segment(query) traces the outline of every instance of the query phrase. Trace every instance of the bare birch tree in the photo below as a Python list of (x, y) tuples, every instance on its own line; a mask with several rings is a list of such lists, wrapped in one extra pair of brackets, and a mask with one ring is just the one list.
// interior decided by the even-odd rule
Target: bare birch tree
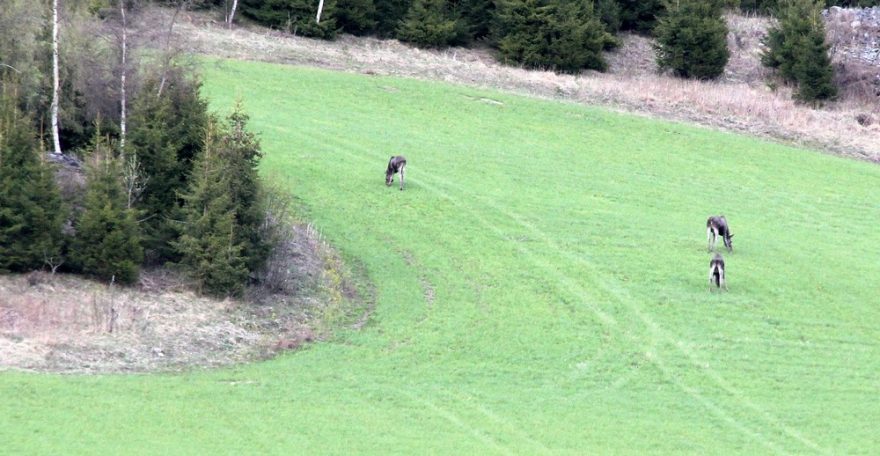
[(231, 10), (227, 18), (227, 23), (229, 28), (231, 28), (233, 24), (234, 17), (237, 9), (238, 1), (239, 0), (233, 0)]
[(51, 125), (54, 149), (54, 154), (62, 154), (60, 143), (59, 130), (60, 78), (59, 73), (59, 21), (58, 16), (59, 4), (59, 0), (53, 0), (52, 9), (53, 20), (52, 25), (53, 66), (53, 91), (51, 107)]
[(126, 100), (127, 96), (126, 89), (127, 57), (127, 24), (125, 4), (126, 0), (119, 0), (119, 4), (121, 19), (121, 60), (120, 83), (120, 151), (124, 153), (126, 137), (126, 121), (127, 117), (126, 106)]
[(320, 20), (323, 8), (324, 2), (324, 0), (319, 0), (319, 3), (316, 18), (316, 23), (320, 23)]

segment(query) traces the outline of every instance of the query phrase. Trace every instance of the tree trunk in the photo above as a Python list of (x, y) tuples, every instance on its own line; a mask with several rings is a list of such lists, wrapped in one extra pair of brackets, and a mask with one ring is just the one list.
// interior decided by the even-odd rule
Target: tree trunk
[(324, 1), (325, 0), (319, 0), (319, 3), (316, 18), (316, 23), (320, 23), (320, 19), (322, 12)]
[(185, 0), (180, 0), (177, 4), (175, 11), (169, 24), (166, 36), (165, 50), (164, 52), (162, 68), (162, 77), (157, 92), (157, 98), (161, 96), (167, 80), (167, 73), (171, 58), (170, 50), (173, 33), (173, 27), (179, 14), (185, 5)]
[(119, 0), (120, 10), (122, 23), (121, 61), (120, 92), (120, 152), (124, 153), (126, 137), (126, 83), (127, 61), (127, 26), (125, 4), (125, 0)]
[(233, 0), (232, 7), (228, 17), (228, 21), (227, 21), (229, 28), (231, 28), (233, 24), (234, 17), (236, 12), (238, 1), (239, 0)]
[(59, 0), (53, 0), (53, 14), (52, 33), (53, 55), (53, 92), (51, 108), (51, 122), (54, 150), (55, 154), (62, 154), (59, 135), (59, 100), (60, 96), (59, 57), (59, 41), (58, 37), (59, 27), (58, 14)]

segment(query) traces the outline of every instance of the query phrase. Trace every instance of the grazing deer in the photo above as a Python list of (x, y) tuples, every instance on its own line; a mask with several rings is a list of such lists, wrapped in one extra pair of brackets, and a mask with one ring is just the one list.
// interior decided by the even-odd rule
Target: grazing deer
[(730, 228), (724, 215), (712, 216), (708, 218), (706, 226), (707, 226), (707, 240), (708, 242), (707, 251), (711, 251), (715, 249), (718, 237), (722, 238), (725, 246), (729, 252), (733, 252), (732, 241), (733, 234), (730, 233)]
[(716, 253), (710, 261), (708, 278), (709, 282), (709, 290), (711, 293), (713, 284), (717, 288), (727, 290), (725, 279), (725, 263), (723, 258), (720, 254)]
[(385, 178), (386, 186), (391, 186), (394, 178), (394, 174), (400, 172), (400, 191), (404, 189), (405, 178), (406, 160), (405, 156), (392, 156), (389, 161)]

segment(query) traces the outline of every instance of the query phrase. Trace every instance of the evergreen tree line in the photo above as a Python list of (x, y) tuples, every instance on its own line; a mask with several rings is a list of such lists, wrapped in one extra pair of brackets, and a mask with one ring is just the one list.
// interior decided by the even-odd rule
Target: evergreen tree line
[(18, 107), (18, 82), (5, 75), (0, 100), (0, 272), (23, 272), (45, 268), (85, 274), (99, 279), (121, 283), (134, 283), (143, 264), (177, 264), (192, 278), (199, 291), (213, 295), (240, 295), (249, 281), (263, 265), (272, 248), (271, 235), (263, 226), (265, 217), (262, 186), (256, 170), (261, 154), (259, 142), (247, 128), (248, 118), (239, 102), (226, 119), (207, 112), (207, 103), (200, 97), (198, 80), (185, 78), (170, 84), (161, 97), (144, 90), (138, 97), (132, 114), (131, 144), (121, 151), (117, 142), (97, 128), (91, 142), (79, 152), (85, 158), (85, 184), (82, 194), (63, 198), (55, 178), (55, 165), (45, 159), (45, 153), (31, 119)]
[[(316, 23), (317, 2), (310, 0), (241, 0), (241, 13), (260, 23), (307, 36), (331, 39), (339, 32), (395, 38), (423, 47), (439, 48), (482, 41), (496, 49), (501, 60), (510, 64), (568, 72), (577, 72), (584, 69), (603, 70), (607, 67), (601, 52), (617, 46), (616, 32), (625, 30), (654, 35), (657, 40), (655, 48), (659, 67), (681, 77), (704, 79), (716, 78), (722, 74), (729, 57), (726, 41), (728, 30), (722, 15), (725, 8), (772, 13), (780, 18), (780, 28), (791, 27), (783, 19), (791, 16), (788, 11), (804, 11), (833, 5), (850, 6), (866, 6), (878, 4), (878, 0), (671, 0), (325, 0), (321, 23)], [(808, 101), (832, 98), (835, 91), (829, 89), (826, 74), (832, 71), (827, 58), (819, 58), (824, 45), (822, 23), (815, 23), (810, 28), (811, 44), (786, 41), (787, 51), (775, 51), (779, 37), (769, 40), (772, 56), (764, 59), (765, 64), (780, 69), (783, 80), (806, 88), (798, 90), (798, 98)], [(801, 58), (797, 77), (791, 75), (786, 63), (772, 63), (779, 60), (792, 61), (802, 55), (817, 57), (808, 60)]]
[[(48, 119), (44, 117), (51, 97), (50, 26), (46, 5), (23, 0), (8, 0), (0, 17), (0, 272), (23, 272), (42, 268), (74, 272), (121, 283), (134, 282), (142, 265), (176, 264), (191, 276), (201, 292), (218, 295), (239, 294), (263, 264), (271, 248), (271, 235), (264, 226), (263, 191), (256, 170), (261, 153), (258, 141), (247, 129), (248, 119), (239, 103), (225, 120), (209, 113), (207, 103), (200, 95), (201, 84), (192, 69), (170, 55), (161, 54), (150, 59), (139, 59), (134, 38), (130, 42), (128, 67), (120, 63), (120, 3), (116, 0), (66, 0), (61, 14), (65, 22), (61, 35), (61, 141), (64, 152), (81, 157), (85, 185), (75, 185), (76, 178), (57, 178), (57, 165), (47, 161)], [(127, 74), (127, 133), (122, 144), (120, 75)], [(139, 1), (125, 0), (130, 15), (136, 14)], [(216, 174), (205, 182), (205, 168)], [(100, 40), (100, 36), (116, 37), (112, 40)]]

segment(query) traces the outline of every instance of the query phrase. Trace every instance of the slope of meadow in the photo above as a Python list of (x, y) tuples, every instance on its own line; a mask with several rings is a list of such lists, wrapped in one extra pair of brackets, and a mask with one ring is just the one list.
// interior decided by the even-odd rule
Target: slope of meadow
[[(377, 306), (368, 325), (302, 351), (261, 363), (214, 371), (142, 376), (62, 376), (0, 372), (0, 439), (4, 453), (89, 453), (474, 454), (717, 453), (876, 454), (880, 357), (880, 198), (880, 167), (733, 135), (574, 105), (419, 81), (222, 60), (206, 65), (206, 90), (215, 108), (228, 108), (236, 96), (243, 97), (266, 152), (262, 169), (288, 187), (329, 240), (365, 269), (376, 288)], [(726, 213), (734, 233), (735, 253), (727, 255), (730, 293), (706, 292), (705, 218), (712, 213)], [(383, 186), (383, 170), (390, 154), (409, 157), (409, 177), (405, 192)]]

